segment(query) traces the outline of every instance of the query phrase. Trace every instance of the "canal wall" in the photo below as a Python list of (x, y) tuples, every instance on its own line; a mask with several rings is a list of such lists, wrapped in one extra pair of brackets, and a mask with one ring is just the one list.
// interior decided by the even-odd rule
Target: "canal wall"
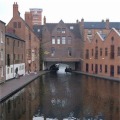
[(32, 120), (32, 119), (34, 112), (40, 104), (41, 100), (41, 88), (42, 82), (41, 84), (40, 76), (47, 73), (48, 72), (43, 71), (42, 72), (35, 74), (33, 74), (27, 75), (19, 79), (14, 79), (9, 81), (5, 83), (0, 85), (0, 120)]
[(73, 71), (73, 73), (76, 73), (90, 76), (94, 77), (101, 78), (109, 80), (112, 80), (120, 82), (120, 78), (111, 77), (103, 76), (96, 74), (92, 74), (78, 71)]

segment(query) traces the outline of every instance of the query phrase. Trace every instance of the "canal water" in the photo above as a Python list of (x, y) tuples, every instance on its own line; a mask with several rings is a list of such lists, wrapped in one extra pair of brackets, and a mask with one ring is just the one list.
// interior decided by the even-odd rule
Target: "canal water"
[(75, 73), (66, 73), (63, 71), (61, 72), (57, 71), (59, 72), (55, 74), (53, 73), (48, 73), (35, 80), (15, 94), (1, 103), (0, 106), (0, 120), (120, 120), (120, 82), (107, 80), (108, 79), (102, 79), (94, 77), (87, 76)]
[(70, 73), (59, 72), (55, 74), (51, 73), (50, 73), (41, 77), (41, 79), (43, 83), (42, 96), (42, 101), (39, 107), (35, 112), (34, 117), (33, 115), (33, 120), (120, 120), (120, 83), (118, 82), (102, 79), (97, 78), (78, 74)]

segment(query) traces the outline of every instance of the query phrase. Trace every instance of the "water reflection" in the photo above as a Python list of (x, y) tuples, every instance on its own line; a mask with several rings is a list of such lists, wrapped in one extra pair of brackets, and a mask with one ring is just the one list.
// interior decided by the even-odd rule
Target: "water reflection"
[[(109, 120), (116, 120), (120, 119), (120, 98), (119, 100), (120, 94), (120, 83), (102, 79), (95, 78), (77, 74), (66, 74), (61, 73), (57, 74), (50, 74), (44, 75), (42, 81), (43, 79), (44, 92), (42, 100), (42, 104), (34, 116), (38, 117), (42, 116), (42, 118), (46, 119), (50, 118), (53, 120), (53, 119), (64, 120), (80, 119), (91, 120), (104, 120), (102, 119)], [(38, 119), (34, 117), (34, 120), (36, 119), (37, 120)]]

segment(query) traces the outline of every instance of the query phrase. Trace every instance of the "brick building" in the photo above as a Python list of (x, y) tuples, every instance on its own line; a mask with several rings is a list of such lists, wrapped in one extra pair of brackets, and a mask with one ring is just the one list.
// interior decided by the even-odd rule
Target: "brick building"
[(120, 77), (120, 33), (114, 28), (112, 28), (109, 33), (110, 34), (105, 35), (98, 32), (95, 35), (91, 40), (87, 39), (85, 42), (84, 51), (85, 52), (84, 57), (84, 67), (83, 71), (86, 72), (98, 74), (102, 76), (110, 76), (118, 78)]
[(14, 33), (23, 40), (25, 40), (25, 64), (26, 72), (32, 71), (30, 72), (38, 71), (39, 69), (39, 50), (40, 42), (38, 38), (35, 34), (32, 28), (31, 19), (31, 18), (29, 19), (26, 15), (25, 13), (25, 20), (24, 20), (20, 17), (20, 13), (18, 9), (18, 5), (19, 4), (15, 3), (13, 5), (13, 16), (9, 23), (8, 22), (7, 29), (6, 29), (9, 33), (11, 29), (14, 29)]
[(6, 61), (5, 59), (6, 63), (6, 80), (10, 79), (15, 77), (16, 73), (15, 72), (16, 69), (18, 69), (18, 74), (20, 75), (24, 75), (25, 73), (25, 41), (19, 38), (19, 37), (12, 33), (6, 33), (6, 37), (5, 41), (6, 45), (5, 52), (6, 50)]
[(34, 30), (39, 37), (40, 37), (41, 34), (42, 41), (41, 45), (43, 50), (43, 56), (44, 66), (45, 68), (49, 68), (51, 64), (58, 63), (64, 63), (69, 65), (73, 69), (77, 70), (81, 70), (82, 68), (81, 64), (82, 64), (81, 58), (82, 60), (83, 56), (82, 52), (83, 48), (83, 41), (81, 40), (81, 36), (80, 31), (79, 24), (78, 22), (74, 23), (65, 23), (61, 20), (60, 22), (56, 23), (46, 23), (46, 18), (44, 18), (44, 25), (42, 26), (34, 26)]
[(32, 25), (42, 25), (42, 12), (43, 10), (39, 8), (32, 8), (31, 7), (30, 12), (32, 15)]
[(0, 20), (0, 83), (5, 81), (5, 23), (4, 22)]

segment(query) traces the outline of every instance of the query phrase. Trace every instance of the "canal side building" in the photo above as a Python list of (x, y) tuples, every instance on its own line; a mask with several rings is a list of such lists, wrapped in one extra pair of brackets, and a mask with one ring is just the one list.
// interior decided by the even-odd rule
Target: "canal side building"
[(97, 74), (101, 76), (109, 76), (119, 78), (120, 76), (120, 43), (120, 33), (114, 28), (112, 28), (108, 34), (103, 34), (99, 32), (97, 32), (94, 37), (94, 38), (90, 39), (92, 40), (88, 39), (85, 41), (84, 52), (85, 50), (84, 59), (84, 67), (83, 71), (89, 73), (93, 74)]
[(32, 72), (39, 71), (39, 61), (40, 63), (39, 56), (39, 52), (40, 42), (39, 38), (35, 35), (34, 31), (33, 31), (31, 22), (28, 22), (28, 20), (30, 21), (31, 21), (31, 17), (30, 16), (30, 20), (29, 19), (26, 15), (25, 19), (26, 18), (24, 21), (20, 16), (20, 13), (18, 9), (18, 5), (19, 4), (15, 3), (13, 5), (13, 16), (12, 18), (7, 25), (7, 31), (9, 31), (9, 29), (14, 29), (14, 33), (23, 40), (25, 41), (25, 68), (26, 72)]
[(0, 20), (0, 83), (4, 82), (5, 80), (5, 23), (4, 22)]
[(20, 75), (24, 75), (25, 73), (25, 41), (23, 40), (13, 33), (8, 32), (5, 34), (6, 38), (5, 40), (6, 46), (5, 50), (6, 52), (6, 61), (5, 59), (6, 63), (6, 80), (10, 79), (15, 77), (16, 73), (15, 72), (17, 68), (18, 70), (18, 74)]
[[(77, 70), (81, 70), (82, 68), (82, 60), (81, 60), (83, 57), (83, 42), (81, 38), (80, 27), (79, 29), (79, 24), (78, 22), (74, 23), (64, 23), (63, 20), (61, 20), (57, 23), (46, 23), (46, 19), (44, 16), (44, 24), (41, 28), (41, 26), (34, 26), (34, 31), (36, 31), (36, 35), (37, 33), (39, 37), (40, 35), (41, 34), (42, 38), (42, 42), (41, 46), (43, 50), (43, 54), (44, 68), (42, 69), (46, 69), (48, 68), (53, 64), (61, 63), (66, 64), (68, 64), (72, 69)], [(37, 31), (39, 30), (40, 32)], [(42, 32), (42, 35), (41, 33)]]

